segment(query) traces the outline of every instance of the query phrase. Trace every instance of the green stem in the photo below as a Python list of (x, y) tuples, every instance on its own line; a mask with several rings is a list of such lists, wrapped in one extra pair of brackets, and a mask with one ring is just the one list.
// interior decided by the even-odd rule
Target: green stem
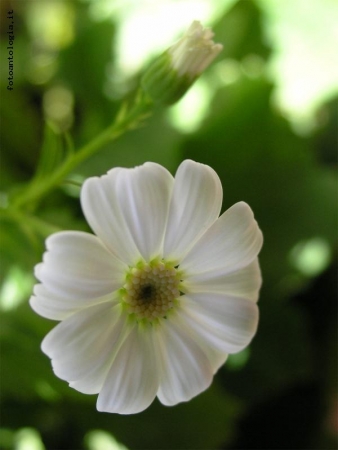
[(41, 219), (37, 217), (32, 215), (13, 208), (9, 209), (0, 209), (0, 221), (8, 219), (10, 221), (18, 223), (19, 227), (24, 228), (23, 225), (27, 225), (37, 233), (45, 237), (62, 229)]
[(136, 128), (145, 117), (150, 114), (152, 103), (148, 97), (141, 91), (138, 95), (133, 106), (127, 111), (122, 107), (117, 116), (116, 121), (90, 142), (74, 153), (69, 155), (61, 165), (44, 181), (34, 182), (34, 179), (25, 191), (13, 199), (11, 207), (18, 208), (30, 202), (35, 202), (44, 196), (55, 187), (59, 185), (69, 173), (77, 167), (81, 163), (93, 155), (105, 145), (110, 142), (117, 139), (121, 135), (130, 129)]

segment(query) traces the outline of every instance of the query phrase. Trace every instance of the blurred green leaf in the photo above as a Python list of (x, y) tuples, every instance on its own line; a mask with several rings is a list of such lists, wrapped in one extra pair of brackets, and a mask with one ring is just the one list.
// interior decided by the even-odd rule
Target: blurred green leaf
[(236, 202), (244, 200), (251, 206), (263, 232), (265, 241), (261, 257), (264, 278), (271, 284), (290, 274), (289, 253), (296, 244), (305, 238), (321, 237), (327, 240), (332, 247), (336, 237), (336, 220), (330, 209), (335, 202), (336, 190), (335, 173), (316, 164), (313, 141), (295, 135), (284, 119), (271, 111), (270, 102), (272, 87), (263, 78), (254, 80), (242, 77), (237, 83), (222, 89), (217, 95), (217, 100), (211, 105), (210, 114), (202, 130), (186, 142), (182, 149), (183, 158), (191, 158), (210, 165), (215, 168), (222, 181), (224, 193), (223, 209), (226, 209)]
[(232, 7), (216, 25), (214, 29), (218, 42), (222, 42), (223, 46), (222, 52), (220, 58), (230, 58), (240, 60), (246, 56), (252, 54), (259, 55), (265, 59), (269, 56), (270, 51), (269, 47), (263, 38), (262, 29), (262, 21), (261, 12), (257, 2), (253, 1), (240, 0)]

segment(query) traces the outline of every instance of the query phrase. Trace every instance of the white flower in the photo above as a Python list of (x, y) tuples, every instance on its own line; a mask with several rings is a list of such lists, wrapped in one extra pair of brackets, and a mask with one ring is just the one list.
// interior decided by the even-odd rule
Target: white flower
[(143, 76), (141, 82), (143, 90), (156, 102), (169, 105), (174, 103), (180, 99), (190, 87), (196, 79), (211, 63), (217, 56), (224, 47), (220, 44), (215, 44), (212, 39), (214, 35), (211, 29), (203, 28), (200, 22), (194, 21), (180, 40), (152, 62)]
[(156, 163), (147, 163), (134, 169), (114, 168), (105, 176), (86, 179), (81, 192), (81, 201), (84, 214), (96, 235), (75, 231), (65, 231), (54, 234), (46, 240), (47, 250), (41, 263), (36, 266), (36, 276), (42, 283), (36, 285), (30, 303), (33, 309), (42, 316), (61, 321), (43, 340), (42, 349), (51, 359), (55, 374), (75, 389), (86, 394), (98, 393), (97, 410), (127, 414), (140, 412), (149, 406), (156, 396), (164, 405), (173, 405), (190, 399), (208, 388), (214, 375), (230, 353), (236, 353), (248, 345), (256, 331), (258, 320), (257, 302), (261, 279), (257, 256), (262, 244), (262, 235), (248, 205), (243, 202), (237, 203), (218, 218), (222, 203), (222, 188), (218, 175), (208, 166), (187, 160), (180, 165), (174, 179), (166, 169)]

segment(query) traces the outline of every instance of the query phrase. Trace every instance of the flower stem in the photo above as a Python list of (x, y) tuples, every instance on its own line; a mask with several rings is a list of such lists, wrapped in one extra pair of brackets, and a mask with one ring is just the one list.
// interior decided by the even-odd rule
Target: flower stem
[(0, 208), (0, 223), (8, 221), (11, 223), (16, 223), (19, 229), (28, 237), (33, 242), (31, 229), (35, 233), (40, 235), (44, 237), (44, 238), (51, 234), (62, 230), (59, 227), (45, 221), (28, 213), (12, 208), (8, 209), (4, 209)]
[(127, 131), (138, 127), (143, 120), (150, 115), (151, 108), (153, 103), (143, 91), (139, 91), (137, 95), (134, 103), (129, 109), (123, 104), (114, 123), (107, 128), (90, 142), (82, 147), (77, 152), (70, 154), (56, 170), (46, 178), (37, 182), (33, 179), (26, 189), (13, 199), (11, 206), (15, 208), (19, 208), (30, 203), (38, 201), (63, 181), (65, 177), (81, 163), (99, 151), (106, 144), (117, 139), (121, 135)]

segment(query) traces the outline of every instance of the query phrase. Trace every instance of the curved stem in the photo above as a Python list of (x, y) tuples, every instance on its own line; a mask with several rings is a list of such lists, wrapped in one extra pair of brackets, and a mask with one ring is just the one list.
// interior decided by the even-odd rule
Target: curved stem
[(130, 129), (136, 128), (150, 113), (152, 102), (141, 90), (138, 94), (132, 107), (127, 111), (123, 105), (117, 116), (116, 121), (95, 138), (76, 152), (68, 156), (60, 166), (45, 180), (37, 182), (33, 179), (31, 183), (25, 191), (13, 199), (11, 207), (18, 208), (28, 203), (36, 201), (40, 199), (55, 187), (59, 185), (67, 175), (81, 163), (93, 155), (105, 145), (110, 142), (117, 139), (121, 135)]
[(33, 230), (37, 233), (45, 237), (52, 233), (62, 230), (59, 227), (47, 222), (44, 220), (30, 214), (24, 212), (17, 209), (12, 208), (10, 209), (0, 209), (0, 221), (5, 220), (9, 220), (18, 224), (20, 229), (20, 225), (24, 229), (23, 225), (27, 225)]

